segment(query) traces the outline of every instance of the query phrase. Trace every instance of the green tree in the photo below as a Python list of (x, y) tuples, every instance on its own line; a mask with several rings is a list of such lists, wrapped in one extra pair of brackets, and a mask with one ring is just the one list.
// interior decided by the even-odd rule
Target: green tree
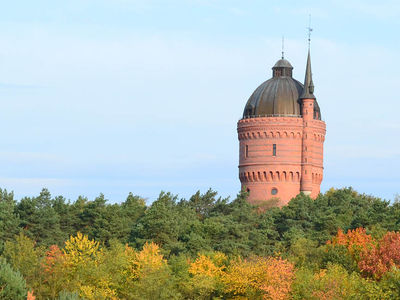
[(51, 200), (52, 206), (54, 210), (59, 217), (59, 224), (62, 238), (62, 242), (68, 239), (72, 235), (76, 234), (76, 232), (81, 230), (80, 226), (79, 211), (76, 210), (74, 205), (61, 196), (58, 196)]
[(206, 237), (213, 250), (220, 251), (229, 255), (240, 255), (246, 257), (252, 254), (263, 255), (272, 254), (274, 246), (274, 240), (278, 237), (273, 219), (270, 215), (263, 214), (258, 211), (257, 207), (253, 206), (246, 201), (246, 193), (241, 192), (236, 199), (229, 203), (219, 203), (208, 218), (205, 219), (203, 226)]
[(224, 200), (220, 197), (216, 200), (217, 192), (212, 190), (213, 189), (209, 189), (205, 194), (201, 194), (199, 190), (193, 195), (190, 197), (189, 201), (187, 201), (188, 206), (192, 208), (196, 213), (197, 217), (202, 220), (205, 218), (209, 217), (211, 213), (215, 208), (216, 204)]
[(314, 205), (314, 201), (310, 197), (303, 194), (300, 194), (289, 202), (287, 206), (284, 206), (278, 213), (277, 211), (274, 219), (278, 233), (287, 246), (290, 246), (291, 243), (301, 237), (307, 237), (307, 233), (313, 230), (314, 224), (313, 219)]
[(187, 235), (191, 230), (196, 228), (196, 223), (199, 224), (196, 216), (194, 210), (190, 209), (185, 206), (177, 204), (177, 196), (175, 196), (170, 193), (161, 192), (157, 200), (153, 202), (151, 206), (146, 210), (144, 214), (133, 227), (130, 238), (130, 243), (139, 248), (147, 241), (152, 241), (159, 245), (170, 255), (176, 255), (185, 251), (185, 244), (183, 241)]
[(376, 282), (370, 281), (362, 278), (359, 274), (354, 272), (349, 274), (344, 268), (338, 265), (329, 264), (326, 269), (321, 269), (315, 273), (311, 270), (303, 268), (297, 271), (294, 283), (292, 287), (292, 292), (291, 299), (346, 299), (350, 300), (357, 299), (387, 299), (382, 291)]
[(293, 242), (288, 250), (287, 255), (289, 260), (295, 264), (298, 268), (302, 267), (306, 267), (310, 269), (318, 269), (321, 264), (324, 255), (324, 251), (322, 247), (318, 247), (317, 242), (306, 238), (301, 237), (303, 238), (299, 238)]
[(379, 283), (379, 285), (383, 292), (387, 297), (387, 299), (399, 299), (400, 297), (400, 269), (394, 266), (393, 266), (389, 272), (385, 273)]
[(26, 234), (40, 245), (48, 246), (53, 244), (57, 244), (61, 245), (64, 240), (64, 237), (60, 228), (60, 218), (53, 206), (53, 201), (50, 193), (47, 189), (43, 189), (38, 197), (31, 198), (25, 197), (17, 204), (17, 212), (20, 216), (21, 222), (21, 227), (25, 229)]
[(20, 234), (15, 237), (15, 241), (6, 241), (4, 249), (4, 256), (14, 269), (19, 271), (23, 276), (26, 280), (29, 288), (33, 288), (35, 290), (38, 282), (38, 278), (40, 278), (40, 261), (42, 254), (42, 249), (35, 248), (35, 243), (21, 232)]
[(27, 295), (27, 291), (26, 284), (24, 279), (19, 272), (14, 270), (5, 260), (0, 258), (0, 299), (9, 300), (25, 300)]
[(59, 293), (58, 300), (80, 300), (83, 298), (80, 298), (78, 293), (76, 292), (69, 292), (64, 290)]
[(181, 299), (181, 295), (176, 288), (176, 283), (173, 278), (167, 266), (163, 268), (156, 271), (148, 272), (137, 281), (132, 287), (133, 295), (132, 299), (143, 300), (154, 300), (152, 299), (168, 300)]
[(76, 229), (81, 230), (91, 238), (108, 244), (111, 239), (117, 239), (124, 243), (128, 241), (133, 225), (137, 222), (138, 218), (144, 214), (145, 207), (145, 203), (143, 198), (134, 195), (130, 193), (127, 198), (126, 201), (120, 204), (108, 204), (103, 194), (102, 194), (93, 201), (87, 201), (87, 199), (83, 198), (78, 199), (74, 206), (75, 207), (80, 220), (80, 226)]
[(10, 240), (18, 231), (19, 222), (19, 218), (16, 212), (16, 202), (14, 199), (13, 193), (8, 193), (7, 190), (0, 189), (0, 253), (2, 253), (5, 241)]

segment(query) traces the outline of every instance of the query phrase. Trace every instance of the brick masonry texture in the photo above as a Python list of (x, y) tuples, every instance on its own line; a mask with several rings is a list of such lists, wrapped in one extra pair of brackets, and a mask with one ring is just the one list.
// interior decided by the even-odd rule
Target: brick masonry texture
[(302, 115), (297, 117), (263, 117), (245, 118), (238, 121), (237, 129), (240, 146), (239, 155), (239, 177), (242, 185), (242, 189), (246, 189), (249, 193), (248, 201), (253, 204), (258, 204), (270, 202), (278, 206), (284, 206), (294, 197), (302, 192), (316, 198), (320, 191), (320, 185), (323, 178), (323, 144), (325, 139), (326, 127), (325, 122), (313, 118), (314, 99), (302, 99)]

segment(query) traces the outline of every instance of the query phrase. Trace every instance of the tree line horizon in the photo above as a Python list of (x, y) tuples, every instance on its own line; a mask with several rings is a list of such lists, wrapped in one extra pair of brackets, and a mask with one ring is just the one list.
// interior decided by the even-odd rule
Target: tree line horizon
[(233, 199), (219, 197), (216, 191), (197, 192), (187, 199), (180, 199), (172, 193), (162, 192), (156, 200), (147, 205), (144, 198), (130, 193), (124, 202), (109, 204), (102, 193), (92, 201), (80, 196), (73, 202), (61, 196), (52, 196), (46, 188), (37, 196), (15, 200), (12, 192), (0, 188), (0, 299), (103, 299), (398, 299), (400, 291), (400, 200), (397, 195), (392, 202), (360, 193), (351, 188), (329, 189), (314, 200), (303, 193), (292, 199), (287, 206), (279, 208), (270, 203), (261, 207), (253, 206), (246, 201), (247, 193), (241, 192)]

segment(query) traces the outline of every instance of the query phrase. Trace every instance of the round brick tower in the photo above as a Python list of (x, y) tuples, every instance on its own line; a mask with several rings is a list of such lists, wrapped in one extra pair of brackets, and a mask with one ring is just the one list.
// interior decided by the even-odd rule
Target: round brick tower
[(320, 193), (320, 186), (323, 176), (323, 143), (325, 138), (326, 126), (322, 120), (319, 106), (313, 93), (314, 89), (312, 78), (310, 52), (308, 54), (304, 86), (292, 77), (293, 66), (283, 57), (273, 67), (272, 78), (264, 82), (256, 89), (247, 102), (242, 119), (238, 121), (238, 136), (240, 144), (239, 157), (239, 177), (243, 188), (249, 192), (249, 202), (259, 204), (268, 202), (272, 205), (281, 206), (286, 205), (291, 199), (301, 192), (314, 198)]

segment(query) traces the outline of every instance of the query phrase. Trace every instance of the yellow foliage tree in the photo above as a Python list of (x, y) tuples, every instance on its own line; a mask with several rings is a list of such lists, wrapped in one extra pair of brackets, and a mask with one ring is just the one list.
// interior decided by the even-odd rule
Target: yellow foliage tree
[(128, 299), (176, 299), (178, 295), (174, 289), (174, 283), (167, 262), (161, 253), (158, 245), (152, 242), (146, 242), (141, 251), (136, 251), (127, 245), (125, 247), (125, 253), (124, 257), (128, 259), (128, 267), (123, 270), (126, 275), (126, 280), (125, 284), (121, 285), (121, 295)]
[[(217, 261), (220, 261), (220, 264), (216, 263), (208, 256), (200, 254), (199, 254), (198, 258), (192, 263), (190, 265), (189, 269), (189, 273), (193, 275), (203, 275), (209, 277), (216, 277), (222, 275), (222, 270), (226, 267), (222, 264), (223, 258), (221, 257), (222, 258), (217, 257)], [(225, 255), (221, 253), (221, 254), (225, 256)], [(219, 253), (218, 256), (220, 256)]]
[(130, 258), (130, 274), (132, 279), (136, 280), (145, 275), (146, 273), (156, 271), (166, 266), (168, 262), (162, 257), (164, 256), (160, 253), (160, 249), (158, 245), (152, 242), (150, 243), (146, 242), (141, 251), (137, 252), (133, 249), (127, 245), (125, 249), (126, 253)]
[(99, 250), (99, 243), (95, 241), (89, 239), (87, 235), (83, 235), (82, 233), (78, 232), (76, 237), (71, 236), (70, 239), (65, 242), (65, 246), (63, 250), (67, 263), (71, 266), (77, 266), (83, 263), (90, 261), (98, 262), (102, 254), (102, 249)]
[(76, 237), (71, 236), (69, 240), (65, 242), (65, 247), (63, 250), (65, 266), (68, 275), (66, 284), (68, 287), (67, 289), (71, 291), (79, 291), (80, 296), (86, 299), (116, 299), (116, 294), (115, 290), (111, 288), (111, 276), (103, 266), (104, 254), (98, 242), (89, 239), (89, 237), (78, 232)]
[(246, 297), (253, 299), (257, 298), (278, 300), (283, 299), (288, 299), (294, 277), (294, 268), (293, 264), (280, 258), (268, 257), (270, 258), (257, 257), (253, 257), (245, 261), (244, 259), (238, 258), (231, 263), (227, 271), (223, 275), (222, 279), (225, 285), (225, 292), (232, 294), (237, 298)]
[(199, 254), (195, 261), (189, 264), (189, 268), (188, 270), (191, 275), (191, 278), (189, 282), (191, 291), (190, 293), (200, 299), (209, 299), (216, 295), (222, 288), (222, 283), (221, 278), (226, 266), (225, 266), (227, 259), (226, 255), (220, 252), (213, 252), (206, 255), (202, 254)]
[(117, 294), (116, 296), (116, 291), (110, 288), (109, 287), (109, 281), (105, 280), (99, 280), (97, 284), (98, 285), (80, 285), (80, 296), (84, 298), (85, 299), (95, 300), (102, 299), (110, 299), (114, 300), (118, 299)]

